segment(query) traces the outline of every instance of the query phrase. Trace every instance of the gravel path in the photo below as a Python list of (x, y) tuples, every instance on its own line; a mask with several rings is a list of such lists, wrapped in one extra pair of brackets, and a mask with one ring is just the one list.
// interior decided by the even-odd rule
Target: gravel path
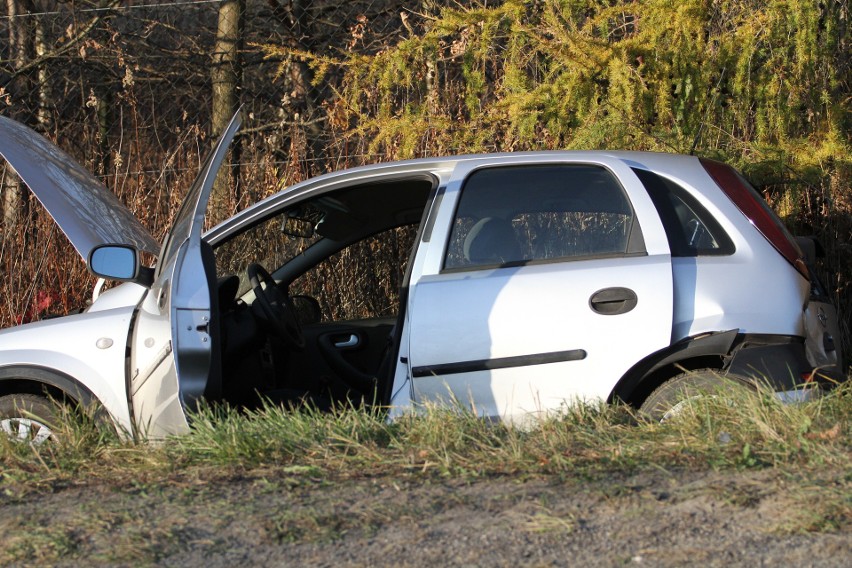
[(783, 474), (770, 470), (744, 472), (659, 472), (584, 481), (549, 478), (475, 480), (470, 482), (415, 478), (400, 481), (389, 478), (332, 481), (310, 478), (310, 472), (269, 470), (244, 478), (176, 480), (167, 484), (102, 487), (89, 484), (16, 498), (8, 495), (0, 497), (0, 563), (7, 565), (139, 565), (226, 567), (241, 566), (627, 566), (848, 566), (852, 560), (852, 535), (848, 532), (805, 532), (812, 514)]

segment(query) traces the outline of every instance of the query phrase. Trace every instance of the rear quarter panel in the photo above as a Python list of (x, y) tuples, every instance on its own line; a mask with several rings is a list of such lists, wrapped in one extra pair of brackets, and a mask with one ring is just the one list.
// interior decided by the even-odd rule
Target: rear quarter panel
[(804, 336), (803, 310), (807, 302), (810, 284), (783, 258), (721, 190), (694, 157), (659, 154), (630, 155), (625, 156), (634, 166), (652, 170), (673, 181), (690, 192), (716, 219), (734, 242), (735, 254), (728, 256), (677, 257), (672, 259), (674, 290), (674, 311), (672, 342), (704, 332), (737, 328), (744, 333)]

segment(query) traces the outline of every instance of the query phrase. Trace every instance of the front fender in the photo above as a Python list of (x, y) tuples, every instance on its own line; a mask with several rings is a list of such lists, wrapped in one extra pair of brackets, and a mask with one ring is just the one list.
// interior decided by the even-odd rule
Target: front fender
[[(125, 376), (127, 340), (134, 307), (125, 307), (90, 313), (77, 314), (23, 325), (0, 332), (0, 369), (34, 368), (64, 376), (78, 383), (83, 390), (91, 393), (114, 420), (118, 428), (130, 432), (132, 427), (128, 406)], [(32, 377), (19, 377), (25, 380), (36, 380)], [(2, 380), (11, 380), (12, 376), (5, 376)]]

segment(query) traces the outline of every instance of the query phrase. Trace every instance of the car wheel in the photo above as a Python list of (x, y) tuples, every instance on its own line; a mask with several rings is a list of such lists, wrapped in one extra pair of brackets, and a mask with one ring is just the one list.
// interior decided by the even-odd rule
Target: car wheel
[(27, 394), (15, 394), (0, 397), (0, 432), (16, 441), (40, 444), (54, 437), (54, 425), (57, 417), (55, 407), (50, 400), (42, 396)]
[(720, 371), (713, 369), (700, 369), (679, 374), (663, 383), (650, 394), (640, 407), (641, 414), (655, 421), (666, 422), (681, 413), (690, 401), (705, 396), (718, 396), (719, 394), (730, 393), (732, 389), (744, 387), (747, 383), (741, 378), (730, 375), (722, 375)]

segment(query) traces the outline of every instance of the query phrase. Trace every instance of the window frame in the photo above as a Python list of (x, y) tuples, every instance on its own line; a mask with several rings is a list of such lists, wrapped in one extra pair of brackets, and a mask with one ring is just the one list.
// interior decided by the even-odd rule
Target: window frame
[[(543, 162), (494, 165), (488, 165), (477, 167), (467, 172), (460, 186), (450, 221), (447, 237), (442, 251), (439, 274), (450, 274), (473, 271), (497, 269), (603, 259), (648, 256), (640, 223), (633, 203), (619, 176), (606, 165), (592, 162), (577, 162), (545, 161)], [(527, 169), (557, 167), (563, 168), (586, 167), (597, 168), (606, 172), (625, 199), (631, 219), (631, 224), (627, 234), (626, 252), (602, 253), (540, 259), (529, 259), (517, 261), (447, 267), (448, 254), (453, 240), (453, 233), (467, 185), (475, 174), (484, 170), (505, 169)]]
[[(633, 171), (644, 187), (653, 203), (665, 231), (672, 258), (686, 258), (730, 256), (736, 252), (736, 245), (712, 213), (687, 189), (675, 181), (657, 172), (647, 169), (632, 167)], [(696, 217), (719, 245), (718, 248), (706, 248), (692, 247), (687, 243), (674, 241), (674, 237), (680, 237), (684, 228), (680, 219), (668, 199), (669, 194), (680, 200)]]

